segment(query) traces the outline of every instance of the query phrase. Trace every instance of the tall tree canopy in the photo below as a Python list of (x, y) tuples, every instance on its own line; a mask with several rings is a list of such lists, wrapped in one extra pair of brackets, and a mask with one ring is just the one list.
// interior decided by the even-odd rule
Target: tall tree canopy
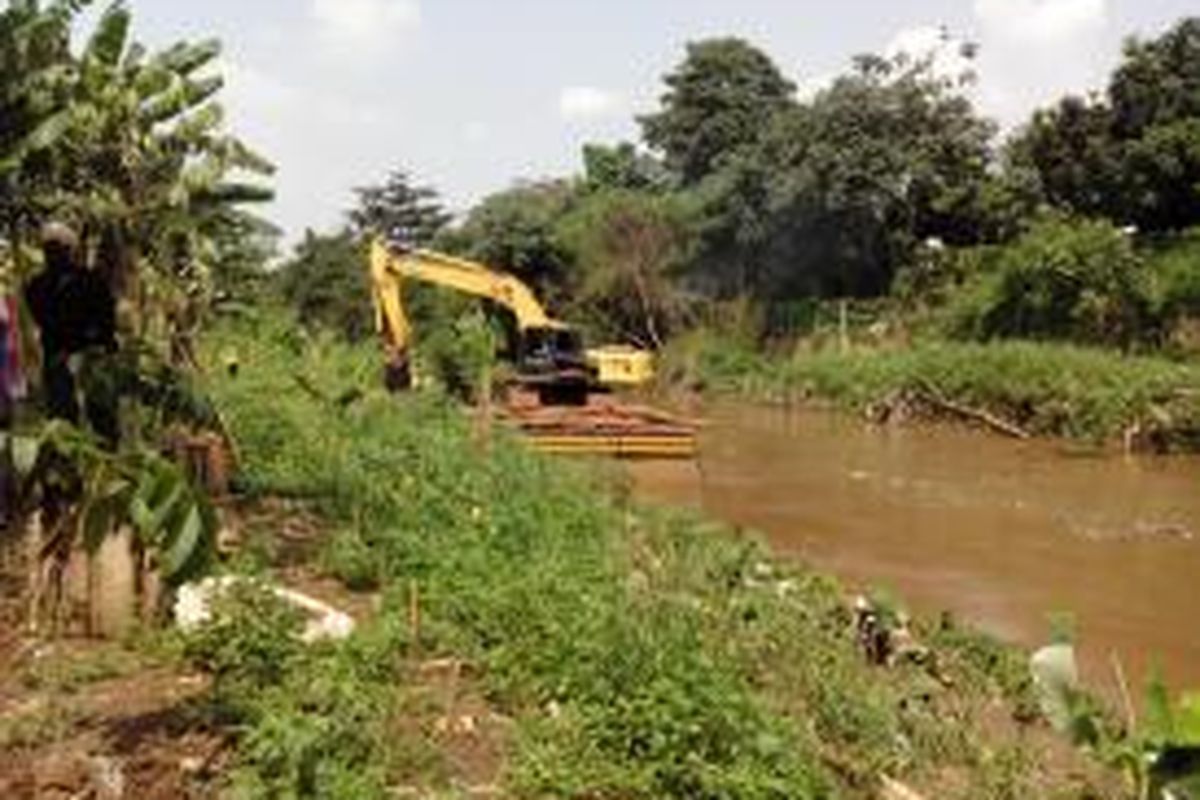
[(405, 170), (394, 170), (382, 184), (355, 189), (359, 204), (348, 213), (351, 223), (359, 233), (376, 233), (394, 241), (413, 246), (425, 246), (431, 243), (453, 218), (443, 207), (436, 190), (428, 186), (416, 185)]
[(1082, 214), (1099, 215), (1152, 232), (1175, 231), (1200, 223), (1200, 18), (1186, 18), (1157, 39), (1128, 41), (1121, 65), (1114, 72), (1105, 95), (1084, 99), (1073, 97), (1062, 100), (1056, 107), (1036, 114), (1027, 128), (1012, 143), (1013, 159), (1037, 172), (1047, 201)]
[(577, 319), (586, 320), (611, 337), (649, 347), (660, 347), (687, 319), (690, 303), (677, 278), (688, 258), (691, 239), (685, 208), (674, 195), (648, 193), (619, 188), (592, 193), (561, 221), (557, 238), (573, 256), (571, 276), (572, 293)]
[(554, 180), (521, 184), (488, 197), (472, 210), (462, 225), (443, 238), (448, 247), (494, 268), (510, 272), (527, 282), (544, 298), (562, 297), (567, 278), (569, 257), (555, 235), (557, 223), (575, 204), (577, 193), (574, 182)]
[(770, 217), (770, 292), (788, 294), (876, 295), (887, 291), (897, 268), (909, 258), (914, 244), (932, 237), (954, 244), (974, 244), (986, 237), (985, 198), (990, 179), (992, 124), (980, 117), (954, 83), (935, 76), (927, 64), (860, 58), (855, 69), (807, 104), (777, 118), (758, 155), (764, 161)]
[(684, 186), (695, 185), (709, 175), (737, 150), (755, 142), (777, 112), (792, 105), (795, 88), (782, 74), (768, 56), (742, 39), (720, 38), (688, 44), (685, 61), (664, 78), (668, 89), (662, 97), (660, 111), (640, 118), (645, 143), (664, 154), (667, 166), (678, 175)]
[(366, 255), (356, 233), (347, 229), (333, 235), (319, 235), (310, 230), (296, 247), (293, 257), (280, 268), (276, 278), (281, 295), (296, 312), (298, 319), (308, 326), (324, 326), (337, 331), (352, 341), (364, 339), (373, 332), (374, 316), (370, 287), (366, 269)]
[(588, 144), (583, 147), (584, 179), (586, 188), (592, 191), (618, 189), (642, 191), (653, 191), (665, 189), (669, 183), (669, 176), (664, 166), (658, 159), (647, 153), (639, 151), (633, 143), (622, 142), (614, 146), (599, 144)]

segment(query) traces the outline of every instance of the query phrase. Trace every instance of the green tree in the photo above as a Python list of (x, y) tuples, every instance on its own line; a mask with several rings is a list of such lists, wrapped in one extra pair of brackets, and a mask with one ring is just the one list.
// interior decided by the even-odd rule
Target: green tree
[(1128, 236), (1108, 222), (1052, 216), (1038, 222), (1027, 234), (996, 252), (992, 264), (962, 295), (952, 313), (953, 326), (960, 335), (981, 339), (1012, 338), (1069, 340), (1087, 344), (1108, 344), (1125, 347), (1158, 338), (1160, 330), (1150, 273)]
[(864, 57), (857, 60), (855, 69), (810, 102), (776, 114), (758, 146), (743, 150), (701, 186), (706, 223), (702, 271), (719, 286), (771, 300), (805, 296), (873, 296), (887, 292), (898, 268), (909, 260), (918, 244), (933, 237), (957, 246), (986, 240), (999, 225), (990, 217), (1010, 201), (991, 173), (993, 125), (977, 114), (957, 83), (935, 76), (928, 63)]
[(61, 136), (67, 117), (68, 94), (62, 74), (72, 66), (70, 47), (71, 26), (79, 3), (54, 3), (44, 8), (38, 2), (10, 2), (7, 9), (0, 12), (0, 220), (4, 235), (14, 246), (14, 255), (19, 259), (21, 254), (19, 245), (25, 241), (27, 232), (38, 225), (30, 197), (46, 191), (45, 169), (48, 159), (47, 152)]
[(442, 206), (437, 191), (432, 187), (414, 184), (409, 174), (403, 170), (395, 170), (389, 174), (383, 184), (355, 189), (359, 205), (349, 212), (350, 223), (360, 234), (377, 233), (392, 241), (418, 247), (428, 246), (449, 223), (452, 217)]
[(278, 272), (279, 289), (283, 297), (303, 324), (312, 327), (327, 327), (354, 341), (361, 340), (372, 334), (374, 322), (374, 314), (364, 252), (359, 238), (351, 229), (332, 235), (318, 235), (310, 230), (306, 232), (304, 240), (297, 246), (293, 257)]
[(755, 143), (777, 113), (793, 106), (794, 85), (785, 78), (767, 55), (743, 40), (735, 38), (718, 38), (688, 44), (685, 61), (664, 78), (668, 91), (661, 97), (661, 110), (639, 119), (646, 144), (663, 153), (668, 168), (678, 175), (683, 185), (692, 187), (711, 174), (729, 157), (738, 150)]
[(571, 181), (555, 180), (520, 185), (487, 197), (469, 213), (463, 224), (442, 238), (441, 245), (494, 268), (510, 272), (530, 284), (544, 298), (562, 298), (566, 292), (569, 258), (555, 235), (557, 224), (577, 201), (577, 188)]
[(107, 276), (121, 301), (124, 334), (118, 354), (85, 354), (77, 374), (79, 389), (92, 400), (120, 398), (120, 441), (99, 446), (89, 433), (61, 422), (49, 422), (25, 448), (38, 454), (23, 477), (23, 512), (40, 505), (45, 527), (37, 549), (57, 567), (42, 571), (52, 583), (77, 546), (94, 553), (106, 536), (123, 527), (134, 527), (137, 569), (146, 568), (145, 551), (156, 550), (155, 564), (168, 583), (195, 577), (209, 564), (215, 545), (217, 521), (201, 491), (161, 455), (162, 435), (169, 426), (212, 426), (211, 410), (172, 363), (187, 362), (187, 343), (213, 298), (213, 275), (242, 203), (271, 197), (264, 186), (239, 182), (244, 175), (269, 174), (272, 167), (224, 129), (223, 111), (216, 99), (223, 82), (210, 71), (220, 49), (216, 42), (182, 43), (154, 54), (131, 40), (132, 15), (124, 2), (110, 2), (81, 46), (72, 46), (86, 0), (11, 0), (0, 14), (0, 224), (17, 263), (15, 279), (27, 277), (37, 228), (50, 215), (74, 224), (82, 235), (83, 252)]
[(1126, 45), (1123, 61), (1111, 77), (1106, 94), (1088, 99), (1066, 98), (1051, 110), (1039, 112), (1011, 144), (1015, 162), (1032, 168), (1038, 175), (1047, 201), (1077, 213), (1104, 216), (1122, 225), (1134, 225), (1147, 232), (1178, 231), (1200, 222), (1200, 18), (1186, 18), (1158, 38), (1145, 41), (1132, 38)]
[(595, 327), (638, 346), (658, 348), (687, 320), (690, 303), (676, 278), (688, 255), (691, 238), (685, 212), (678, 199), (670, 195), (653, 195), (621, 189), (595, 193), (562, 220), (559, 226), (559, 238), (574, 257), (573, 298), (581, 319), (590, 319)]
[(242, 209), (231, 209), (224, 223), (214, 233), (212, 239), (212, 277), (214, 288), (214, 302), (225, 304), (232, 303), (251, 303), (260, 297), (269, 283), (270, 275), (268, 265), (276, 255), (282, 231), (272, 223)]
[(32, 73), (4, 88), (5, 104), (20, 109), (13, 133), (6, 131), (0, 178), (10, 189), (0, 207), (11, 240), (18, 244), (30, 242), (39, 222), (51, 214), (76, 223), (123, 303), (126, 334), (145, 342), (172, 342), (194, 330), (212, 294), (213, 237), (229, 224), (231, 210), (243, 203), (269, 199), (272, 193), (262, 185), (239, 182), (239, 175), (269, 175), (274, 168), (224, 129), (224, 113), (216, 98), (224, 82), (208, 71), (221, 51), (218, 42), (181, 43), (154, 54), (131, 40), (132, 14), (122, 1), (109, 4), (77, 57), (68, 51), (74, 13), (87, 3), (52, 3), (43, 11), (35, 1), (12, 4), (0, 23), (5, 62), (32, 60)]
[(1107, 103), (1098, 98), (1066, 97), (1052, 108), (1037, 111), (1022, 132), (1008, 144), (1009, 156), (1014, 167), (1031, 169), (1038, 177), (1040, 191), (1047, 202), (1056, 207), (1081, 215), (1122, 217), (1123, 187), (1123, 148), (1112, 135), (1112, 113)]
[(1185, 120), (1200, 119), (1200, 16), (1183, 19), (1160, 37), (1148, 40), (1132, 38), (1125, 45), (1123, 61), (1113, 74), (1108, 93), (1114, 116), (1115, 134), (1122, 139), (1139, 138), (1151, 129)]
[(614, 189), (653, 191), (665, 188), (669, 182), (669, 177), (660, 161), (649, 154), (641, 152), (631, 142), (622, 142), (614, 146), (598, 144), (586, 144), (583, 149), (585, 183), (588, 191), (598, 191)]
[(699, 241), (687, 278), (689, 284), (702, 294), (723, 299), (739, 297), (765, 297), (772, 291), (766, 278), (768, 248), (771, 243), (769, 196), (768, 185), (772, 166), (759, 150), (748, 150), (730, 156), (719, 170), (685, 193), (684, 198), (695, 209), (691, 212)]

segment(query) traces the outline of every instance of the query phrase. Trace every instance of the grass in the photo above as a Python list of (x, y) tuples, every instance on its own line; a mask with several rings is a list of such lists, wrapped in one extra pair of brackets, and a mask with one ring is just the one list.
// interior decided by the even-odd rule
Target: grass
[(931, 341), (904, 347), (853, 348), (845, 352), (834, 349), (768, 354), (711, 335), (699, 334), (677, 344), (670, 360), (674, 379), (713, 390), (764, 399), (809, 398), (827, 400), (850, 410), (864, 411), (906, 393), (935, 391), (943, 397), (974, 408), (986, 410), (1037, 435), (1064, 437), (1100, 442), (1116, 440), (1133, 431), (1158, 448), (1200, 449), (1200, 365), (1163, 358), (1127, 356), (1111, 351), (1067, 345), (1028, 342), (962, 343)]
[[(1016, 709), (1027, 689), (1006, 666), (1019, 656), (988, 658), (976, 638), (940, 633), (938, 666), (914, 663), (887, 670), (870, 669), (859, 655), (845, 598), (835, 582), (797, 566), (776, 564), (756, 541), (690, 516), (632, 506), (611, 471), (539, 457), (501, 430), (484, 437), (461, 410), (438, 396), (388, 397), (377, 390), (377, 355), (323, 338), (304, 339), (270, 314), (212, 332), (206, 346), (211, 355), (237, 349), (242, 367), (236, 379), (214, 369), (209, 386), (240, 447), (245, 492), (306, 498), (333, 535), (324, 563), (350, 585), (379, 588), (382, 611), (343, 645), (296, 649), (279, 640), (287, 625), (261, 625), (262, 609), (214, 640), (226, 670), (221, 702), (242, 731), (233, 788), (242, 796), (382, 797), (395, 787), (419, 785), (426, 794), (458, 792), (431, 760), (428, 731), (412, 731), (413, 678), (422, 665), (450, 659), (470, 666), (474, 687), (494, 714), (513, 723), (497, 779), (506, 796), (536, 798), (873, 798), (883, 773), (920, 781), (954, 768), (972, 776), (953, 797), (1002, 796), (992, 785), (1009, 773), (981, 768), (993, 746), (970, 710), (1001, 703)], [(1055, 775), (1017, 735), (1012, 745), (1031, 766), (1021, 781), (1044, 780), (1069, 793), (1079, 788), (1075, 779)]]

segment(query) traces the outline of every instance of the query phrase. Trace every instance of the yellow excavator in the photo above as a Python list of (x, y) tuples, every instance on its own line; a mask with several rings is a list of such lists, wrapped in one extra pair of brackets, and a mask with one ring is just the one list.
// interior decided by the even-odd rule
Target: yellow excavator
[(618, 345), (586, 350), (579, 331), (550, 317), (529, 287), (514, 276), (471, 261), (423, 249), (405, 249), (377, 239), (371, 244), (370, 273), (377, 328), (383, 339), (387, 357), (386, 380), (391, 390), (405, 390), (412, 386), (412, 327), (404, 308), (403, 289), (405, 281), (416, 281), (443, 287), (491, 301), (512, 313), (517, 329), (513, 358), (518, 386), (535, 392), (542, 403), (549, 405), (585, 405), (592, 394), (648, 383), (654, 377), (653, 358), (648, 352)]

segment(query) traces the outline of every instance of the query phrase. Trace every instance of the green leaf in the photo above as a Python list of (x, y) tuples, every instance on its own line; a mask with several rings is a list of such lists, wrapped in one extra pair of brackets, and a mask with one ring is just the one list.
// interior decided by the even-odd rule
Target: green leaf
[(152, 513), (148, 519), (148, 528), (142, 532), (153, 540), (161, 539), (162, 535), (165, 531), (169, 517), (178, 509), (177, 505), (184, 497), (187, 488), (181, 480), (172, 484), (169, 492), (165, 498), (153, 507)]
[(86, 50), (86, 57), (96, 59), (99, 63), (112, 67), (117, 66), (126, 47), (131, 20), (131, 13), (122, 0), (118, 0), (108, 7), (100, 19)]
[(153, 515), (149, 507), (144, 498), (139, 495), (135, 495), (130, 503), (129, 509), (130, 519), (136, 529), (141, 533), (150, 529)]
[(94, 553), (99, 549), (103, 542), (128, 515), (130, 499), (134, 488), (133, 484), (125, 478), (112, 476), (102, 467), (100, 473), (93, 480), (81, 512), (80, 525), (85, 550), (90, 553)]
[(37, 126), (19, 146), (19, 152), (23, 154), (41, 151), (52, 147), (71, 129), (75, 118), (71, 110), (63, 110), (48, 117)]
[(194, 108), (207, 102), (224, 87), (224, 79), (218, 75), (186, 83), (186, 108)]
[(157, 65), (153, 64), (140, 68), (137, 72), (133, 82), (133, 88), (144, 102), (168, 90), (175, 79), (174, 74), (169, 70)]
[(218, 205), (229, 204), (269, 202), (274, 199), (274, 192), (268, 188), (252, 184), (228, 182), (199, 190), (194, 198), (195, 202)]
[(1176, 746), (1190, 748), (1200, 748), (1200, 693), (1190, 693), (1184, 695), (1177, 708), (1174, 721), (1175, 732), (1175, 738), (1172, 744)]
[(1169, 690), (1160, 670), (1154, 669), (1147, 687), (1144, 717), (1145, 721), (1144, 727), (1147, 738), (1156, 745), (1169, 744), (1175, 737), (1175, 722)]
[(194, 502), (188, 509), (177, 529), (171, 535), (168, 548), (162, 561), (163, 575), (167, 582), (173, 584), (187, 572), (187, 568), (199, 554), (199, 547), (204, 537), (205, 527), (203, 516)]
[(220, 41), (216, 39), (210, 39), (195, 43), (179, 43), (158, 57), (157, 62), (171, 71), (183, 76), (187, 76), (211, 63), (220, 55), (222, 48)]
[(41, 450), (42, 443), (40, 439), (26, 436), (12, 436), (10, 442), (14, 468), (19, 476), (28, 477), (33, 471), (37, 463)]

